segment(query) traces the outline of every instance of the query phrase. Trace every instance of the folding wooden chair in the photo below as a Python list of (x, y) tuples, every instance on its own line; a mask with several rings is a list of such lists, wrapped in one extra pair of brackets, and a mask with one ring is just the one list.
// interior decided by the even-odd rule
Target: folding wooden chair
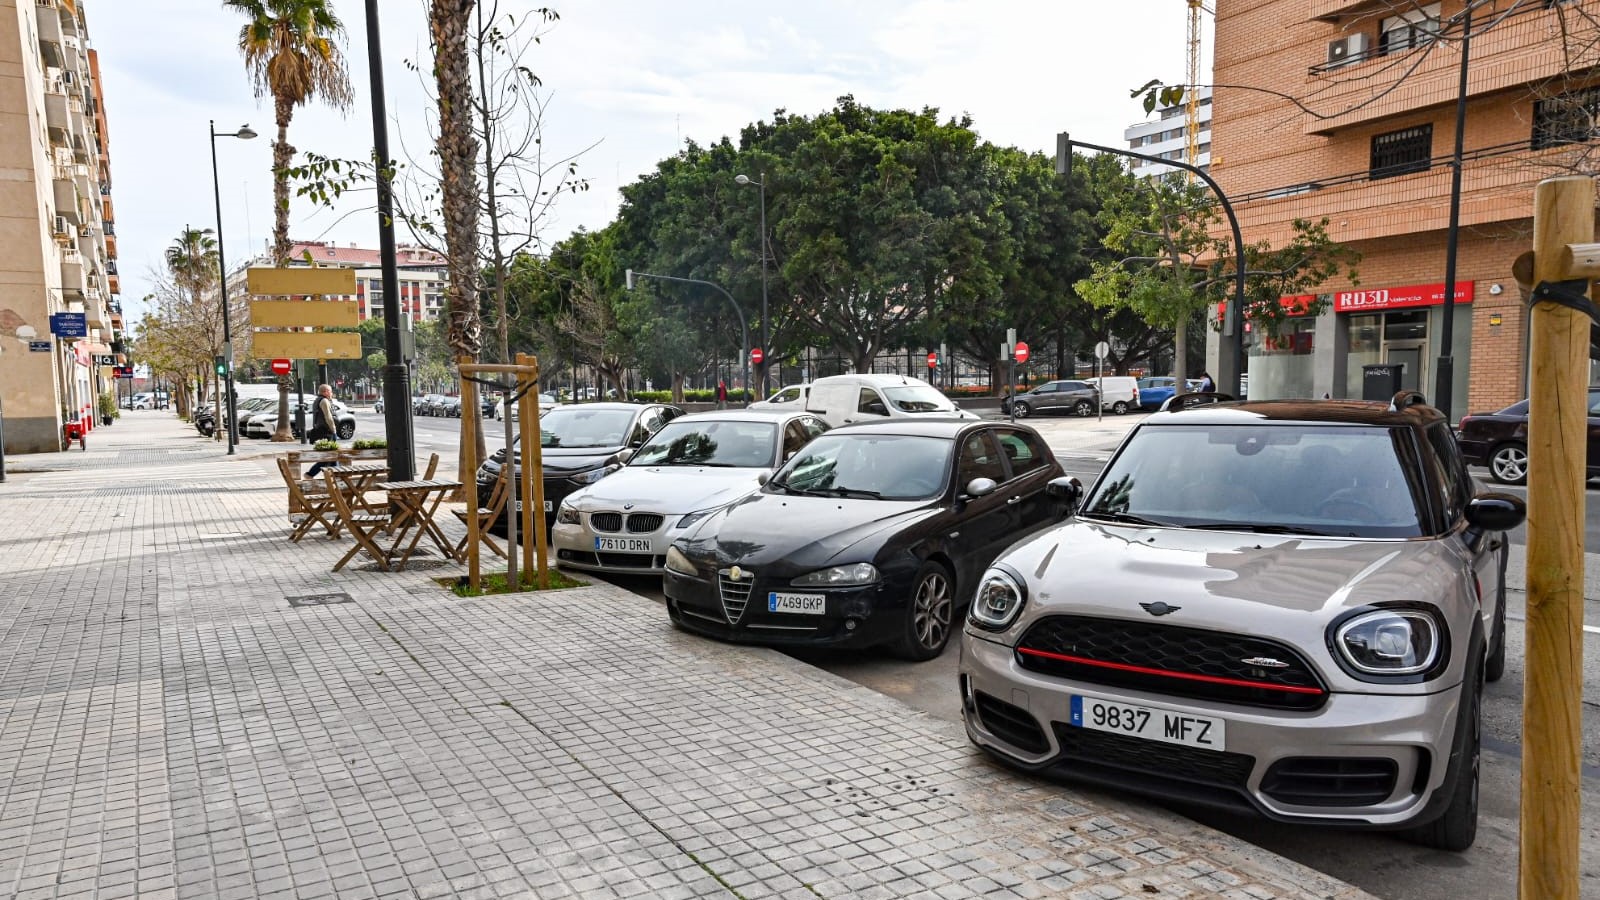
[(290, 538), (294, 542), (299, 542), (313, 525), (320, 524), (327, 530), (329, 538), (337, 537), (340, 529), (338, 514), (326, 490), (319, 484), (308, 482), (306, 487), (297, 479), (286, 459), (278, 458), (277, 465), (288, 489), (291, 509), (301, 509), (300, 519), (294, 523)]
[(343, 524), (349, 531), (356, 544), (335, 564), (332, 571), (337, 572), (359, 552), (364, 550), (385, 571), (390, 570), (388, 555), (381, 547), (374, 535), (388, 529), (390, 522), (390, 515), (354, 511), (349, 501), (339, 489), (332, 472), (322, 472), (326, 482), (329, 496)]
[[(495, 522), (506, 505), (509, 492), (511, 466), (502, 467), (500, 476), (496, 480), (485, 505), (477, 509), (479, 535), (481, 541), (500, 557), (507, 558), (507, 551), (499, 546), (488, 533), (487, 529)], [(465, 558), (466, 549), (470, 534), (470, 529), (457, 544), (455, 550), (458, 557)], [(468, 522), (469, 512), (464, 509), (451, 511), (465, 526)], [(538, 521), (542, 522), (543, 517), (539, 516)]]

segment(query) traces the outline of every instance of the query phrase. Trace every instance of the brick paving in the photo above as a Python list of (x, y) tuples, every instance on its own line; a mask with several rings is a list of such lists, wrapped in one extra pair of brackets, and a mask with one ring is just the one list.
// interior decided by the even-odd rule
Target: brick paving
[[(455, 599), (429, 579), (460, 570), (434, 559), (398, 574), (358, 565), (330, 574), (344, 541), (286, 541), (283, 489), (260, 444), (232, 460), (163, 413), (131, 413), (92, 436), (94, 450), (11, 459), (14, 473), (0, 491), (0, 788), (0, 896), (24, 898), (682, 897), (801, 898), (1363, 898), (1357, 889), (1175, 816), (1003, 769), (972, 749), (960, 728), (770, 651), (722, 645), (673, 631), (657, 604), (607, 584), (518, 598)], [(342, 592), (350, 601), (292, 605), (287, 598)]]

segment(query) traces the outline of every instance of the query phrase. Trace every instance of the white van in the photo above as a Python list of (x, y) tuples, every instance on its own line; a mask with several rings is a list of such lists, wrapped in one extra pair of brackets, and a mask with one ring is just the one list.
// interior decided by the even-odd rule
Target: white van
[(852, 374), (825, 377), (812, 381), (804, 409), (817, 415), (832, 427), (858, 422), (867, 422), (890, 418), (926, 417), (931, 418), (980, 418), (975, 414), (960, 410), (943, 394), (923, 380), (907, 376), (876, 374)]
[(1131, 376), (1105, 376), (1098, 378), (1083, 379), (1099, 389), (1102, 408), (1111, 410), (1114, 414), (1121, 415), (1139, 407), (1139, 395), (1138, 380)]

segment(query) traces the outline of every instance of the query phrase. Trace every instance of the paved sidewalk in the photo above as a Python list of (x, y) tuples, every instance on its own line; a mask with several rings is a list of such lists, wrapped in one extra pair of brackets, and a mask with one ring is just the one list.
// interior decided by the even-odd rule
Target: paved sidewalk
[[(1367, 897), (1349, 886), (1172, 815), (999, 768), (970, 747), (961, 729), (773, 652), (710, 643), (673, 630), (656, 604), (608, 585), (509, 599), (457, 600), (429, 580), (458, 569), (437, 562), (399, 574), (358, 568), (328, 573), (344, 542), (285, 540), (283, 487), (263, 455), (227, 458), (164, 414), (129, 415), (95, 434), (90, 452), (25, 458), (0, 490), (6, 528), (0, 584), (0, 897), (797, 897), (1339, 898)], [(291, 606), (288, 597), (339, 595), (310, 606)]]

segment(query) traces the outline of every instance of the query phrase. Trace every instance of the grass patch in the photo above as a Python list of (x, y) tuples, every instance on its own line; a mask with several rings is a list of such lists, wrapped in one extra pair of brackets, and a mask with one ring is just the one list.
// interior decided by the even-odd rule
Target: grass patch
[[(470, 586), (468, 576), (453, 576), (434, 579), (442, 586), (450, 590), (458, 597), (472, 597), (495, 594), (534, 592), (544, 590), (537, 586), (538, 577), (535, 571), (531, 577), (533, 585), (524, 587), (508, 586), (506, 572), (486, 572), (480, 577), (481, 589), (474, 591)], [(556, 590), (587, 586), (588, 582), (576, 580), (553, 568), (548, 569), (550, 590)], [(519, 571), (518, 575), (527, 580), (529, 574)]]

